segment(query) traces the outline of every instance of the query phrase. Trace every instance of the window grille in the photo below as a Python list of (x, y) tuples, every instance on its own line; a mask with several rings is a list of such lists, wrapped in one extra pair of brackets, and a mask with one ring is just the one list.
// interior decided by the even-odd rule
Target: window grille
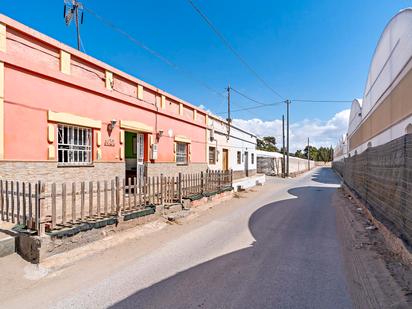
[(176, 146), (176, 162), (182, 164), (186, 164), (187, 162), (187, 144), (185, 143), (177, 143)]
[(90, 165), (92, 162), (92, 146), (91, 129), (74, 126), (64, 125), (58, 125), (58, 165)]

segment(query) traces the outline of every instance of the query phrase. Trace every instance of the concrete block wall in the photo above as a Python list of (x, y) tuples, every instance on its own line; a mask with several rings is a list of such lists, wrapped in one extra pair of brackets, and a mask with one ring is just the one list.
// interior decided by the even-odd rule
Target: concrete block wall
[(412, 136), (410, 133), (383, 145), (369, 148), (360, 154), (344, 159), (344, 161), (334, 162), (333, 166), (336, 171), (341, 174), (346, 184), (359, 195), (374, 216), (399, 237), (405, 241), (409, 246), (412, 244)]

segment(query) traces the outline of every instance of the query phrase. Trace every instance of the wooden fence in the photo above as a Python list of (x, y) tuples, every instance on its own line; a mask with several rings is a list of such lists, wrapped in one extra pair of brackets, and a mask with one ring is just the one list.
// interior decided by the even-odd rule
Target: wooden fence
[(44, 224), (47, 230), (59, 229), (63, 227), (69, 227), (84, 222), (93, 221), (108, 217), (118, 216), (139, 210), (151, 205), (164, 205), (176, 203), (181, 203), (183, 199), (203, 194), (207, 195), (215, 193), (232, 186), (233, 175), (232, 171), (207, 171), (195, 174), (180, 174), (176, 177), (149, 177), (142, 179), (133, 178), (123, 179), (118, 178), (107, 181), (98, 181), (63, 183), (44, 183), (40, 182), (33, 184), (15, 181), (0, 181), (0, 202), (1, 220), (24, 225), (32, 230), (40, 231), (40, 223)]
[(25, 182), (0, 180), (0, 217), (1, 221), (15, 223), (26, 227), (33, 230), (38, 230), (40, 226), (40, 212), (41, 190), (41, 183), (39, 182), (34, 184)]

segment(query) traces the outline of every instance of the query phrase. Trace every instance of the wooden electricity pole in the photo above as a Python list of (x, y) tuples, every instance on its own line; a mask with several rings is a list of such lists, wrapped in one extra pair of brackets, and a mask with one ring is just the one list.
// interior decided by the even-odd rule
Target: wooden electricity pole
[(307, 152), (308, 150), (308, 170), (310, 170), (310, 143), (309, 145), (310, 141), (308, 136)]
[(227, 133), (228, 131), (227, 140), (229, 140), (230, 136), (231, 119), (230, 110), (230, 85), (228, 85), (227, 90), (227, 107), (228, 119), (227, 117), (228, 128)]
[(286, 132), (287, 136), (287, 143), (286, 150), (287, 154), (286, 169), (286, 175), (289, 176), (289, 128), (290, 120), (289, 113), (290, 105), (291, 101), (290, 100), (286, 100), (287, 110), (287, 128)]
[(282, 137), (283, 143), (282, 150), (283, 154), (282, 167), (282, 177), (284, 178), (286, 174), (286, 170), (285, 153), (285, 118), (283, 114), (282, 117)]

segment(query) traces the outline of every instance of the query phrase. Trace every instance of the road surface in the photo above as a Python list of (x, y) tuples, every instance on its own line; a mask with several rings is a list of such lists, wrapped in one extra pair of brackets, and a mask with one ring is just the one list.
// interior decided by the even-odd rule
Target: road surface
[[(44, 277), (36, 280), (21, 279), (18, 283), (21, 288), (1, 294), (0, 307), (9, 308), (23, 306), (37, 308), (100, 308), (104, 307), (119, 308), (352, 308), (336, 226), (336, 210), (331, 204), (331, 199), (340, 181), (329, 168), (321, 168), (294, 179), (271, 179), (265, 186), (208, 210), (199, 216), (180, 224), (170, 225), (144, 238), (131, 240), (100, 253), (92, 255), (59, 271), (51, 272)], [(16, 273), (16, 277), (25, 275)]]

